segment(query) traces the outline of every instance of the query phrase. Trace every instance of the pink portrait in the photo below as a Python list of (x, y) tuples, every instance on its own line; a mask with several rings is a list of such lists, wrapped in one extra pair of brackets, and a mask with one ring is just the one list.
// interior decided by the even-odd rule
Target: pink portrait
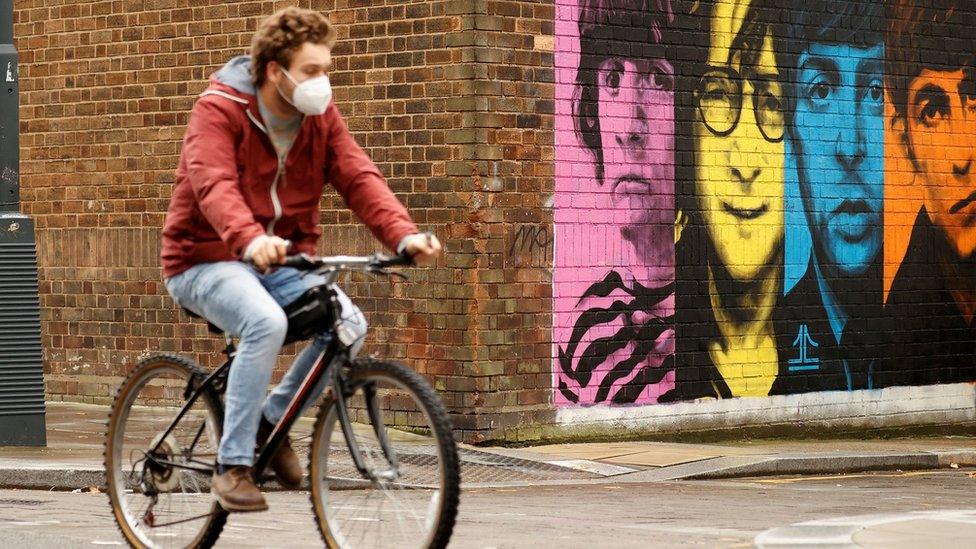
[(556, 24), (556, 189), (554, 207), (556, 246), (554, 281), (554, 390), (556, 406), (607, 404), (653, 404), (674, 387), (675, 157), (675, 69), (668, 57), (668, 43), (675, 30), (675, 16), (668, 1), (558, 0)]

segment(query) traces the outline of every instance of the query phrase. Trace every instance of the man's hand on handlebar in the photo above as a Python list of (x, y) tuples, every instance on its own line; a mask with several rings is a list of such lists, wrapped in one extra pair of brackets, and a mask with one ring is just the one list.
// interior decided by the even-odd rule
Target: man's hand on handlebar
[(273, 266), (282, 264), (285, 260), (291, 242), (276, 236), (271, 236), (263, 235), (254, 239), (248, 247), (245, 253), (244, 260), (252, 263), (260, 272), (265, 273)]
[[(321, 258), (312, 257), (301, 254), (291, 256), (287, 255), (292, 242), (276, 236), (263, 235), (254, 239), (248, 247), (243, 258), (261, 272), (266, 273), (275, 266), (284, 265), (306, 270), (322, 264), (321, 260), (341, 260), (349, 261), (348, 256), (340, 256)], [(370, 256), (383, 264), (376, 264), (381, 267), (397, 265), (416, 264), (423, 265), (433, 263), (442, 251), (442, 246), (436, 236), (431, 233), (408, 235), (404, 238), (400, 247), (402, 251), (396, 256)], [(354, 264), (362, 261), (364, 266), (369, 258), (352, 258)]]
[(404, 239), (404, 252), (411, 257), (416, 264), (421, 265), (433, 263), (440, 254), (442, 250), (442, 246), (436, 236), (431, 233), (423, 233), (406, 236)]

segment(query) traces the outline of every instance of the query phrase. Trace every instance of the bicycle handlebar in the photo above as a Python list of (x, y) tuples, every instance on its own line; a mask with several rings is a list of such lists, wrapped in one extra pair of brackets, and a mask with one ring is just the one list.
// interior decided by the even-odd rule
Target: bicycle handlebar
[(405, 252), (399, 255), (377, 254), (366, 256), (349, 256), (345, 255), (316, 257), (304, 253), (286, 257), (283, 265), (305, 271), (311, 271), (324, 268), (331, 268), (341, 270), (362, 270), (366, 271), (381, 270), (389, 267), (414, 265), (413, 258)]
[[(387, 267), (410, 266), (415, 264), (414, 258), (404, 249), (400, 254), (392, 255), (379, 253), (368, 256), (326, 256), (320, 257), (308, 255), (303, 253), (286, 257), (282, 265), (305, 271), (311, 271), (328, 269), (337, 270), (361, 270), (367, 272), (384, 272)], [(429, 244), (433, 237), (433, 233), (427, 232), (426, 236)]]

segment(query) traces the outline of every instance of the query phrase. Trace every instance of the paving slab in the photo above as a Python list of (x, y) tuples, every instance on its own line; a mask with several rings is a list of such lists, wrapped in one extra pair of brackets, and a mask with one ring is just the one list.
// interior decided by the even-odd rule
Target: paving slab
[(634, 442), (626, 442), (622, 443), (592, 443), (548, 445), (532, 447), (533, 451), (540, 454), (562, 457), (572, 457), (576, 459), (604, 460), (636, 453), (648, 447), (650, 443)]
[(851, 538), (855, 545), (863, 548), (880, 547), (892, 549), (905, 549), (921, 547), (953, 547), (962, 539), (976, 540), (976, 522), (962, 522), (954, 520), (942, 520), (935, 518), (919, 518), (878, 525), (857, 531)]
[(637, 469), (630, 473), (622, 473), (614, 479), (621, 482), (641, 482), (683, 479), (708, 479), (756, 476), (849, 473), (874, 470), (925, 469), (976, 465), (976, 439), (969, 437), (921, 437), (899, 439), (786, 440), (728, 441), (718, 444), (689, 444), (658, 442), (637, 442), (566, 444), (530, 447), (524, 450), (544, 459), (585, 460)]
[(586, 459), (620, 465), (626, 465), (642, 467), (664, 467), (718, 457), (742, 455), (757, 455), (767, 453), (761, 448), (737, 447), (733, 446), (658, 442), (639, 442), (563, 444), (532, 447), (531, 451), (544, 456), (552, 456), (562, 459)]

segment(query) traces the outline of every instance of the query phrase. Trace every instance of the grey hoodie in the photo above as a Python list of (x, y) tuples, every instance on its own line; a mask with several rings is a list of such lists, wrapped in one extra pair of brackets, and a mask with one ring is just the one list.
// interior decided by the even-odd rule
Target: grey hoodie
[(251, 56), (242, 55), (233, 58), (214, 74), (214, 78), (218, 81), (229, 86), (242, 93), (252, 95), (256, 95), (257, 91), (253, 84), (251, 70)]

